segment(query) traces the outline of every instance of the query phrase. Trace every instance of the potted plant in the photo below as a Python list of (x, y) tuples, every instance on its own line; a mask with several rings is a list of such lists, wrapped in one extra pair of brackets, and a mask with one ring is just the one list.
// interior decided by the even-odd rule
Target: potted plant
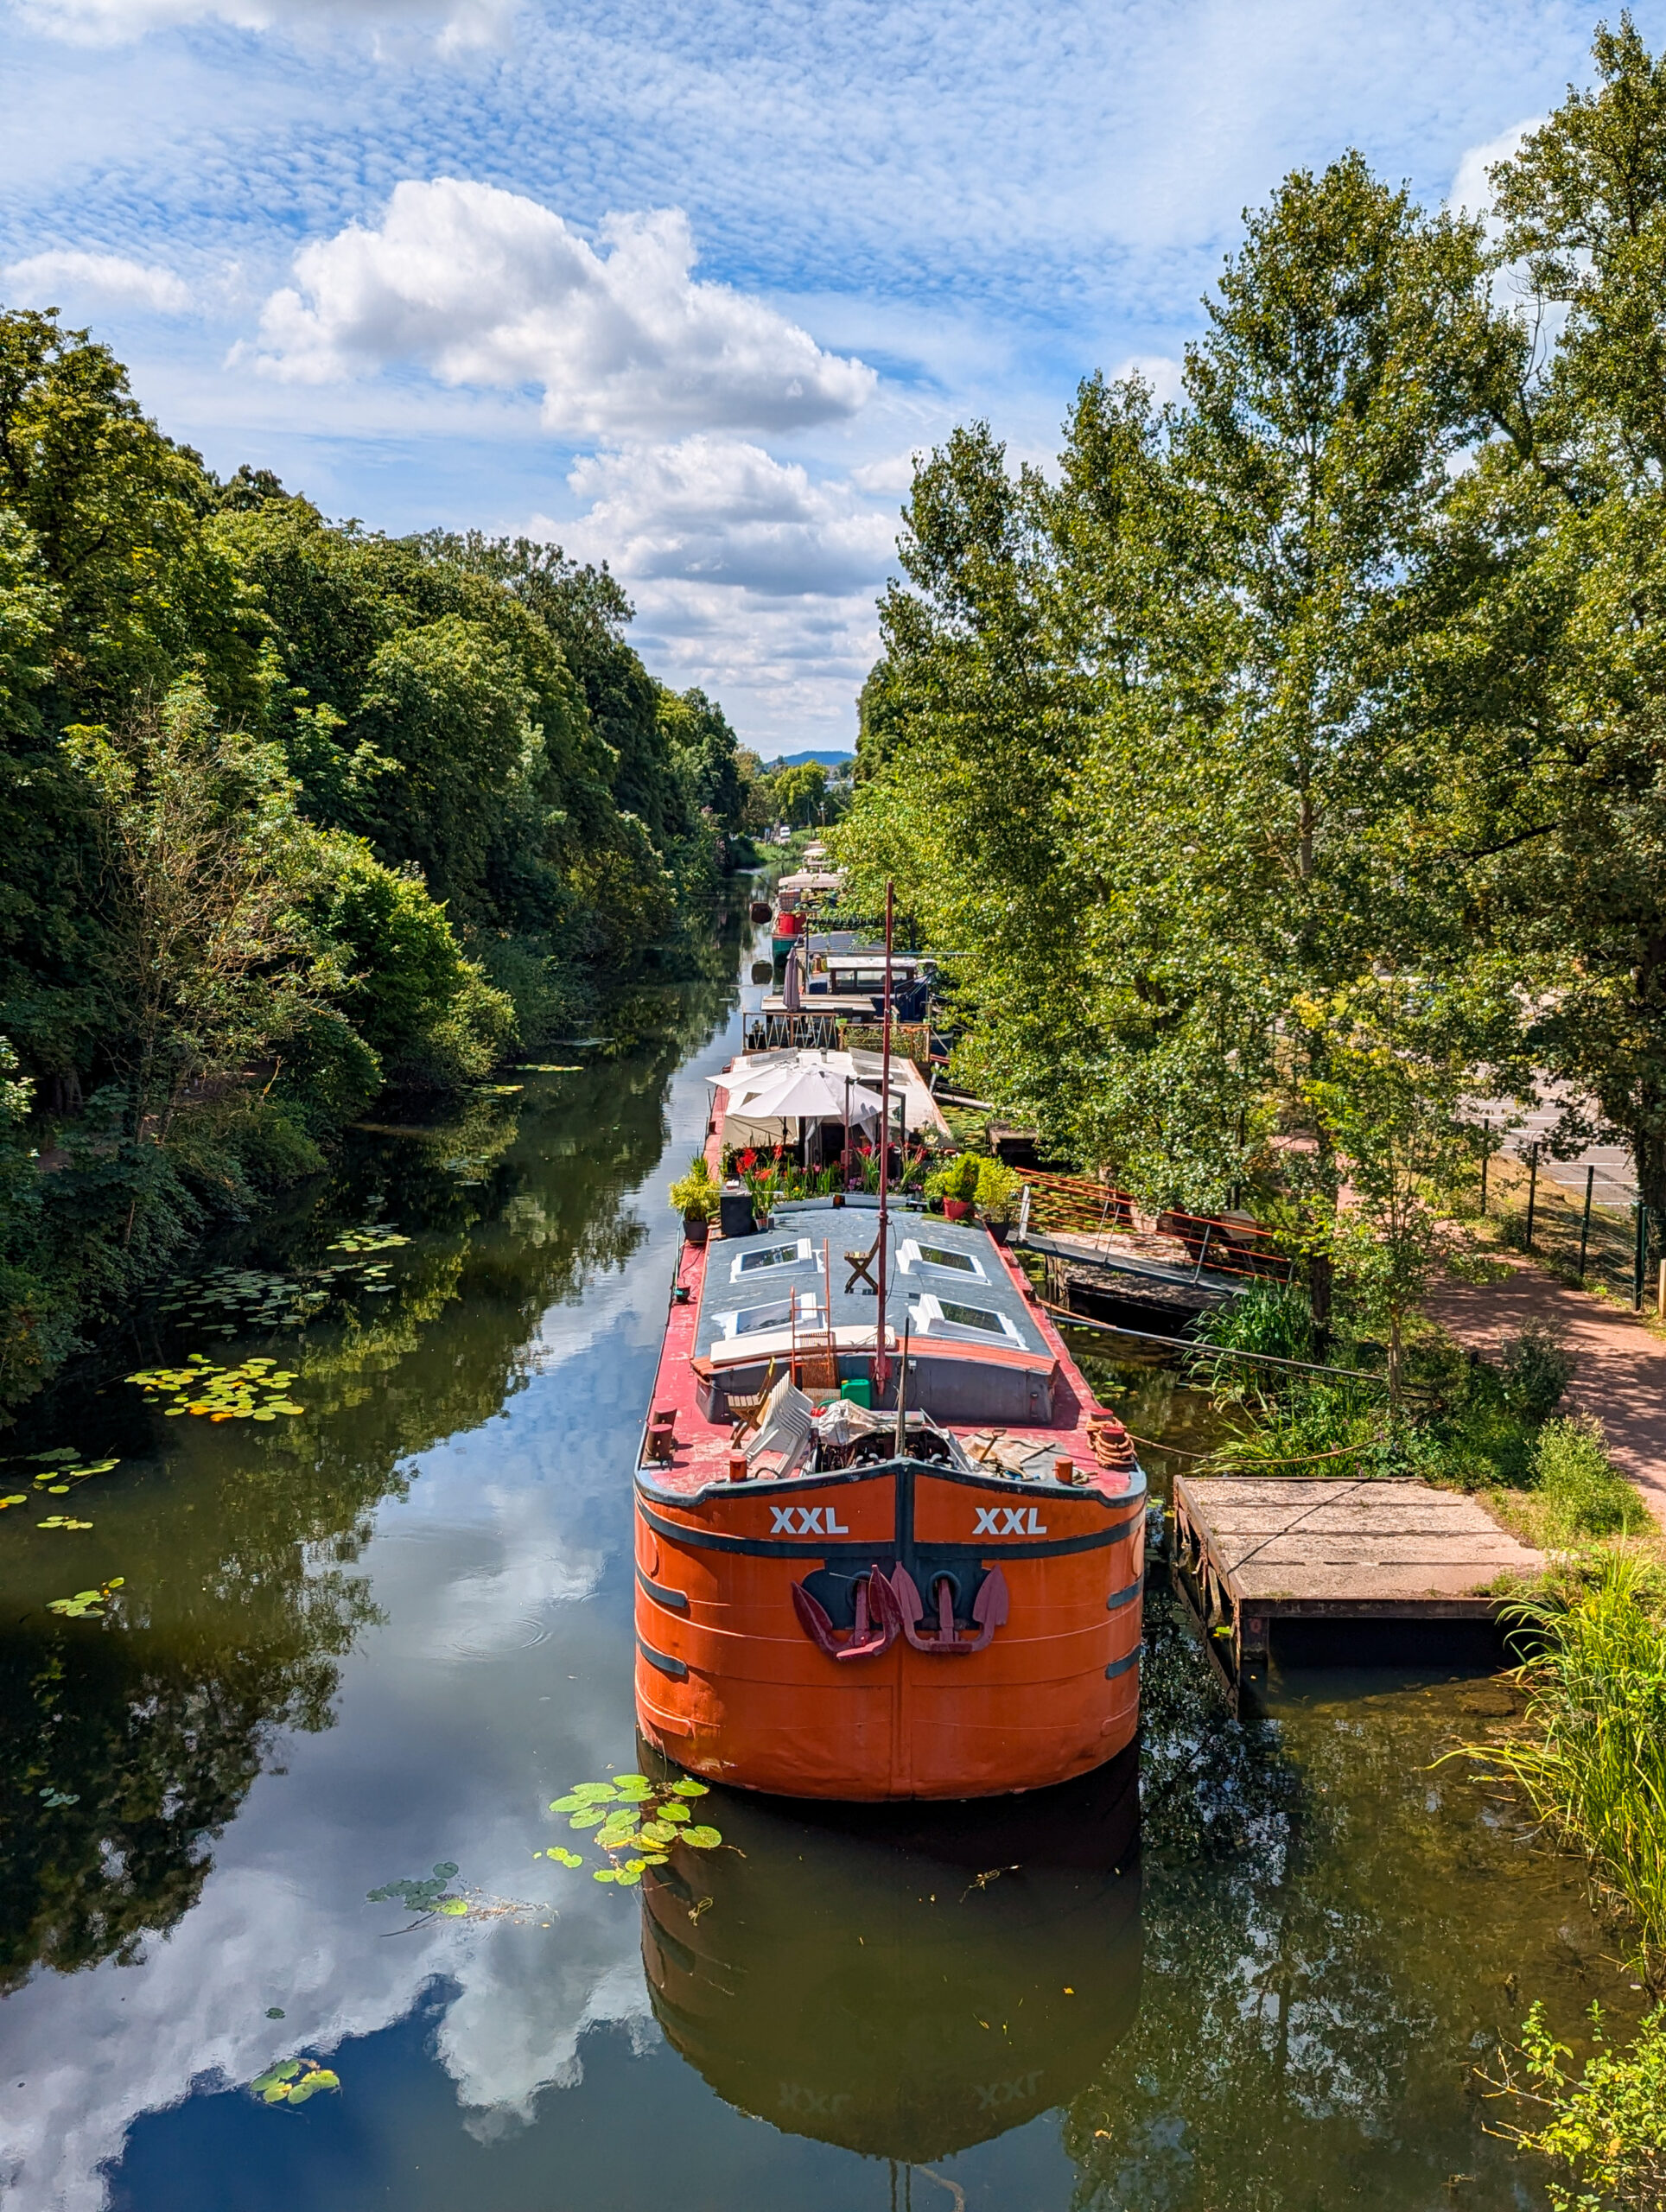
[(992, 1157), (979, 1160), (976, 1195), (978, 1213), (997, 1243), (1005, 1243), (1018, 1207), (1023, 1186), (1021, 1176), (1003, 1162)]
[(671, 1206), (683, 1214), (685, 1236), (690, 1244), (703, 1245), (708, 1240), (710, 1222), (719, 1211), (721, 1192), (703, 1152), (693, 1156), (687, 1173), (672, 1184), (669, 1194)]
[(940, 1201), (945, 1218), (955, 1221), (963, 1221), (971, 1216), (978, 1186), (979, 1161), (976, 1154), (963, 1154), (934, 1173), (925, 1185), (925, 1198)]

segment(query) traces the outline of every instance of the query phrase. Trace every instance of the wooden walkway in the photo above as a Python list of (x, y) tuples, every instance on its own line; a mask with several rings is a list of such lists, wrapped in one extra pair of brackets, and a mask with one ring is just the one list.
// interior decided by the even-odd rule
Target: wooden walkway
[(1504, 1531), (1473, 1498), (1414, 1480), (1175, 1478), (1175, 1564), (1182, 1588), (1207, 1630), (1230, 1624), (1230, 1681), (1237, 1686), (1265, 1679), (1270, 1629), (1278, 1620), (1493, 1619), (1504, 1601), (1492, 1592), (1498, 1577), (1529, 1579), (1542, 1571), (1545, 1559)]

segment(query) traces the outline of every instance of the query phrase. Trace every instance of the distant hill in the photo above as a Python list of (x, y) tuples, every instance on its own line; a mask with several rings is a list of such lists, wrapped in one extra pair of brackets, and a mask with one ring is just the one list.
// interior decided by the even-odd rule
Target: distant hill
[(833, 767), (850, 764), (855, 759), (854, 752), (827, 749), (811, 749), (784, 756), (779, 756), (763, 764), (770, 770), (815, 762)]

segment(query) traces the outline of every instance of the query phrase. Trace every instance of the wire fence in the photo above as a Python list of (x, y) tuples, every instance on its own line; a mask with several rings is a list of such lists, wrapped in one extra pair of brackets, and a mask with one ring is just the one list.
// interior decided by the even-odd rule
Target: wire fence
[[(1639, 1269), (1637, 1210), (1630, 1171), (1591, 1154), (1577, 1162), (1553, 1161), (1529, 1138), (1523, 1158), (1512, 1150), (1494, 1155), (1487, 1167), (1485, 1212), (1498, 1228), (1504, 1245), (1532, 1255), (1567, 1278), (1631, 1304), (1638, 1293)], [(1642, 1296), (1651, 1303), (1655, 1287), (1652, 1277), (1660, 1255), (1650, 1249), (1643, 1260)]]

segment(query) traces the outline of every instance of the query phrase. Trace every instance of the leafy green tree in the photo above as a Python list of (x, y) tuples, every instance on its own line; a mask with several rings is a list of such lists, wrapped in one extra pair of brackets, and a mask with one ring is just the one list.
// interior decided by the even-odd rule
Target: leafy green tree
[(693, 811), (706, 813), (723, 829), (737, 832), (745, 828), (748, 795), (735, 735), (721, 707), (696, 687), (678, 695), (663, 685), (658, 688), (658, 713)]
[(505, 995), (490, 988), (478, 966), (464, 957), (442, 907), (430, 897), (418, 873), (392, 871), (360, 850), (348, 853), (340, 864), (327, 907), (327, 930), (347, 976), (337, 1002), (391, 1077), (443, 1089), (487, 1072), (514, 1033), (514, 1010)]
[(1597, 87), (1575, 92), (1492, 177), (1504, 234), (1496, 257), (1525, 285), (1524, 327), (1562, 327), (1553, 347), (1522, 368), (1496, 410), (1503, 431), (1454, 491), (1446, 563), (1451, 615), (1439, 650), (1420, 672), (1447, 750), (1447, 781), (1436, 849), (1462, 890), (1477, 943), (1514, 964), (1535, 995), (1536, 1052), (1574, 1095), (1559, 1134), (1569, 1142), (1618, 1134), (1631, 1151), (1659, 1249), (1666, 1249), (1666, 781), (1662, 710), (1666, 708), (1666, 65), (1650, 54), (1628, 15), (1596, 35)]
[(188, 1089), (240, 1069), (327, 996), (335, 970), (305, 910), (321, 874), (321, 840), (296, 811), (296, 789), (277, 748), (221, 727), (200, 688), (181, 683), (157, 706), (114, 730), (95, 726), (73, 729), (66, 750), (88, 784), (105, 864), (100, 899), (108, 918), (105, 1026), (111, 1054), (128, 1078), (128, 1132), (164, 1142)]
[[(1478, 227), (1421, 213), (1350, 155), (1318, 176), (1299, 172), (1255, 215), (1209, 306), (1209, 333), (1187, 355), (1184, 402), (1160, 410), (1141, 384), (1089, 379), (1079, 393), (1056, 485), (1007, 465), (985, 425), (962, 431), (919, 467), (899, 548), (905, 576), (881, 607), (886, 656), (864, 693), (862, 774), (842, 848), (869, 890), (891, 873), (937, 941), (954, 946), (980, 1080), (1080, 1156), (1105, 1161), (1153, 1200), (1220, 1203), (1250, 1170), (1276, 1094), (1298, 1110), (1329, 1049), (1306, 1016), (1366, 969), (1455, 957), (1462, 942), (1461, 898), (1407, 867), (1415, 823), (1440, 771), (1404, 742), (1401, 673), (1422, 630), (1445, 620), (1424, 598), (1453, 467), (1491, 424), (1496, 392), (1520, 357), (1518, 334), (1492, 315)], [(1341, 1173), (1321, 1126), (1316, 1147), (1286, 1155), (1319, 1213), (1317, 1300)]]

